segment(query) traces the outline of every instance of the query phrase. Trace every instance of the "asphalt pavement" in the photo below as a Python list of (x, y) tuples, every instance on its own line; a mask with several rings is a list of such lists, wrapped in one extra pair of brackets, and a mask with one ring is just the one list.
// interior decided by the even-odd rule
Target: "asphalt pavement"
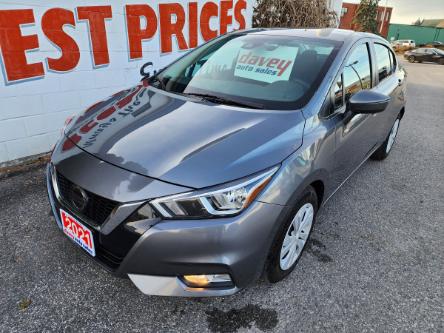
[(204, 299), (165, 298), (142, 295), (128, 280), (113, 277), (88, 258), (60, 232), (49, 212), (44, 179), (44, 169), (40, 168), (0, 180), (0, 332), (62, 331), (67, 332), (89, 331), (150, 332), (372, 332), (444, 332), (444, 66), (432, 64), (405, 64), (409, 82), (407, 108), (394, 149), (388, 159), (382, 162), (367, 161), (335, 195), (320, 212), (309, 246), (292, 275), (276, 285), (261, 281), (231, 297)]

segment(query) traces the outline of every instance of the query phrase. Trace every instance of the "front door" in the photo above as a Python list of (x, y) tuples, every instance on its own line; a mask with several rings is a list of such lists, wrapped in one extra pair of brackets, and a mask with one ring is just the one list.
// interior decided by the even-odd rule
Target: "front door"
[(433, 50), (430, 51), (434, 54), (432, 54), (430, 62), (431, 61), (436, 63), (440, 63), (441, 59), (443, 58), (442, 55), (441, 55), (437, 52), (439, 51)]
[(377, 139), (374, 134), (373, 120), (372, 122), (373, 115), (365, 114), (353, 114), (347, 107), (348, 100), (356, 93), (364, 89), (371, 89), (372, 85), (372, 74), (370, 56), (370, 45), (366, 42), (362, 42), (354, 47), (347, 59), (341, 75), (336, 84), (336, 91), (335, 96), (341, 89), (342, 97), (342, 102), (335, 97), (336, 111), (336, 149), (335, 158), (334, 181), (338, 187), (355, 170), (368, 155), (377, 143)]

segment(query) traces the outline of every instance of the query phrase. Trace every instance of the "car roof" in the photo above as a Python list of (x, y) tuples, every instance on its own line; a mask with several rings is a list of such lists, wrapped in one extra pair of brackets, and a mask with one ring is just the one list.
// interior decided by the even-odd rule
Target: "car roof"
[(327, 28), (317, 29), (313, 28), (299, 29), (277, 28), (256, 28), (240, 31), (239, 32), (251, 34), (258, 34), (274, 36), (292, 36), (297, 37), (316, 38), (333, 40), (337, 41), (341, 41), (345, 43), (355, 41), (355, 40), (367, 37), (368, 38), (376, 38), (384, 40), (381, 37), (374, 34), (363, 32), (357, 32), (350, 30), (331, 28)]

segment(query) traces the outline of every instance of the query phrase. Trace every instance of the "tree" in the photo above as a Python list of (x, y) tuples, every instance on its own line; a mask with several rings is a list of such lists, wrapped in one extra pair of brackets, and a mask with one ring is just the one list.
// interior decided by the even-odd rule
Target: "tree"
[(327, 0), (257, 0), (257, 4), (254, 10), (253, 21), (253, 27), (265, 27), (308, 28), (315, 28), (336, 27), (338, 21), (336, 13), (328, 8), (327, 4)]
[(414, 23), (413, 21), (413, 25), (419, 26), (422, 25), (422, 24), (424, 20), (420, 18), (418, 18)]
[(361, 0), (359, 7), (353, 20), (353, 22), (356, 26), (355, 30), (369, 32), (373, 33), (377, 33), (377, 16), (379, 0)]

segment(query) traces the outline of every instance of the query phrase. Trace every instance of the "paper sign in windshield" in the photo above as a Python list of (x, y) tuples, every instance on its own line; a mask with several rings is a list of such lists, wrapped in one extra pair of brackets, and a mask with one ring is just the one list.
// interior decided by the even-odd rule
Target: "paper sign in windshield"
[(238, 57), (234, 75), (236, 76), (269, 83), (272, 83), (276, 81), (289, 80), (290, 75), (294, 64), (294, 60), (296, 56), (297, 49), (293, 47), (279, 47), (273, 50), (260, 49), (246, 50), (241, 50)]

